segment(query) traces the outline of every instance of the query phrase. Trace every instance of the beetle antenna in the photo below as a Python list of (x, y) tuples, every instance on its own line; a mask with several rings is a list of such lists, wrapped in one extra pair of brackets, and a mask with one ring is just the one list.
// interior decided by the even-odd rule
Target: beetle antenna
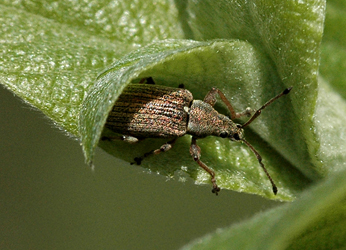
[(284, 95), (288, 94), (292, 88), (293, 87), (290, 87), (286, 89), (281, 93), (271, 99), (267, 102), (261, 107), (257, 110), (256, 111), (254, 114), (245, 124), (241, 125), (241, 128), (243, 128), (247, 126), (253, 122), (261, 113), (261, 111), (272, 103), (276, 100)]
[(278, 189), (277, 191), (277, 187), (269, 174), (267, 170), (262, 162), (262, 157), (260, 155), (254, 148), (251, 144), (244, 139), (241, 140), (251, 149), (251, 150), (255, 155), (257, 157), (258, 161), (263, 169), (265, 173), (270, 181), (272, 185), (273, 192), (276, 196)]

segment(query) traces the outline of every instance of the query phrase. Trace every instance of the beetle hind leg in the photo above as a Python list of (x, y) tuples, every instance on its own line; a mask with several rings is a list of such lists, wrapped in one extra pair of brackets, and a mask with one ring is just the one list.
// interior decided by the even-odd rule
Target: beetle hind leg
[(124, 135), (120, 136), (109, 136), (111, 137), (104, 136), (100, 139), (103, 141), (109, 140), (107, 141), (121, 140), (131, 144), (136, 143), (140, 140), (139, 139), (135, 137), (127, 135)]
[(144, 154), (143, 156), (137, 157), (134, 158), (134, 162), (131, 163), (131, 165), (135, 164), (140, 165), (143, 159), (147, 157), (152, 155), (156, 155), (162, 153), (162, 152), (166, 152), (172, 148), (177, 138), (174, 139), (164, 144), (159, 148), (155, 150), (153, 150)]

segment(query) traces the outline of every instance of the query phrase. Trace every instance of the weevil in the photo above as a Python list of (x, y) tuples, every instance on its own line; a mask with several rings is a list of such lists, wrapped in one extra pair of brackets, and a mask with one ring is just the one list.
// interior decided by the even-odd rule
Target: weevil
[[(277, 187), (262, 162), (262, 158), (250, 143), (245, 140), (243, 129), (251, 123), (261, 114), (262, 110), (282, 96), (288, 94), (292, 87), (286, 89), (281, 93), (271, 99), (258, 109), (251, 115), (251, 109), (247, 108), (244, 112), (236, 113), (231, 104), (223, 93), (217, 88), (213, 87), (207, 94), (203, 100), (194, 100), (191, 92), (181, 87), (177, 88), (155, 85), (154, 80), (151, 77), (142, 79), (138, 84), (131, 84), (126, 87), (110, 112), (106, 122), (105, 126), (114, 132), (122, 136), (116, 137), (104, 137), (103, 140), (116, 140), (120, 139), (129, 143), (135, 143), (146, 138), (167, 138), (168, 142), (164, 144), (158, 149), (153, 150), (139, 157), (135, 157), (133, 163), (140, 165), (143, 159), (151, 155), (155, 155), (170, 150), (177, 138), (188, 134), (192, 136), (190, 148), (190, 153), (194, 161), (207, 172), (211, 177), (211, 182), (213, 186), (212, 192), (217, 195), (220, 190), (216, 182), (215, 176), (215, 172), (200, 160), (201, 156), (201, 150), (197, 143), (197, 139), (201, 139), (209, 136), (215, 136), (245, 143), (255, 155), (259, 163), (269, 180), (272, 186), (273, 193), (277, 195)], [(229, 117), (220, 113), (214, 109), (217, 95), (219, 96), (230, 112), (231, 116)], [(241, 125), (234, 122), (235, 119), (246, 115), (251, 116), (248, 121)]]

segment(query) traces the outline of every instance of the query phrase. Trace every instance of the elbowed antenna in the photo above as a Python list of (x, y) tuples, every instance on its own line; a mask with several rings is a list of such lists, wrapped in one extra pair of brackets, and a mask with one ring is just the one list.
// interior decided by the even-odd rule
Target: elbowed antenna
[[(262, 110), (278, 99), (284, 95), (288, 94), (292, 88), (293, 87), (290, 87), (286, 89), (281, 93), (271, 99), (267, 102), (255, 112), (253, 116), (244, 124), (242, 125), (238, 125), (239, 128), (243, 128), (247, 126), (253, 122), (261, 113)], [(277, 191), (277, 187), (269, 174), (267, 170), (262, 162), (262, 158), (260, 155), (254, 148), (251, 144), (244, 139), (241, 139), (251, 150), (255, 155), (256, 156), (259, 163), (270, 181), (272, 185), (273, 192), (276, 196), (278, 189)]]
[(254, 148), (251, 144), (244, 139), (240, 140), (243, 141), (251, 150), (255, 155), (257, 157), (258, 161), (263, 169), (265, 173), (270, 181), (272, 185), (273, 192), (276, 196), (277, 192), (277, 187), (269, 174), (267, 170), (262, 162), (262, 157), (260, 155)]
[(271, 99), (267, 102), (261, 107), (257, 110), (256, 111), (252, 117), (244, 124), (239, 127), (243, 128), (247, 126), (253, 122), (261, 113), (261, 111), (272, 103), (276, 100), (284, 95), (288, 94), (292, 88), (293, 87), (290, 87), (286, 89), (281, 93)]

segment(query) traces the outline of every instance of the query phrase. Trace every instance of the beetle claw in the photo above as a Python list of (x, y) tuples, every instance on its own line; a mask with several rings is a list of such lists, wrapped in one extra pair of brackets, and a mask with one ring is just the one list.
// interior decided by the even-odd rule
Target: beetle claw
[(217, 186), (216, 186), (212, 189), (212, 193), (215, 193), (217, 196), (219, 191), (220, 193), (220, 188)]

